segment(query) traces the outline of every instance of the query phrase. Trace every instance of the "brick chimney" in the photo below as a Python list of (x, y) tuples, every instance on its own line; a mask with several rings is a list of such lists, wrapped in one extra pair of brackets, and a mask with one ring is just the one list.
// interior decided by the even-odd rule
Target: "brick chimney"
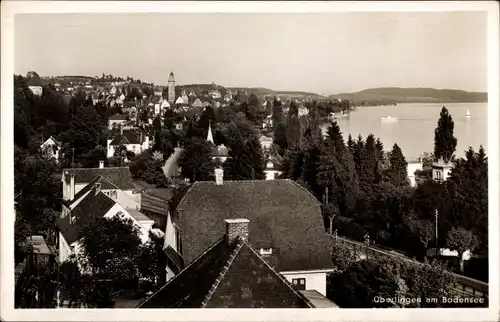
[(215, 175), (216, 185), (223, 185), (223, 169), (221, 168), (216, 168), (215, 171)]
[(226, 233), (225, 235), (227, 243), (230, 243), (234, 241), (236, 237), (241, 237), (246, 240), (248, 240), (249, 232), (249, 222), (251, 222), (247, 219), (241, 218), (239, 219), (227, 219), (225, 220), (226, 226)]
[(99, 163), (99, 167), (100, 169), (104, 168), (104, 160), (100, 160)]

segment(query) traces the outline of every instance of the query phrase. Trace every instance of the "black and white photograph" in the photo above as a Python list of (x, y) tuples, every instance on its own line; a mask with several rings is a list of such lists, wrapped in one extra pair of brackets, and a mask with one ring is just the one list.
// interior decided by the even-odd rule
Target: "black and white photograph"
[[(345, 2), (341, 10), (321, 10), (335, 3), (315, 3), (308, 12), (306, 2), (272, 2), (239, 8), (237, 1), (226, 4), (188, 2), (182, 11), (158, 1), (159, 10), (133, 8), (134, 3), (108, 2), (106, 9), (79, 1), (67, 11), (53, 11), (58, 2), (39, 2), (31, 12), (6, 1), (10, 34), (1, 56), (9, 50), (9, 67), (2, 56), (2, 280), (2, 296), (11, 297), (2, 307), (14, 312), (55, 312), (57, 318), (102, 309), (126, 310), (134, 319), (150, 312), (168, 312), (172, 309), (317, 309), (329, 319), (345, 309), (393, 309), (408, 318), (422, 309), (470, 309), (468, 315), (448, 314), (448, 320), (480, 317), (483, 311), (498, 319), (498, 65), (498, 38), (498, 29), (498, 2), (464, 3), (441, 10), (405, 9), (403, 2), (396, 3), (401, 10), (364, 10), (360, 4)], [(314, 311), (300, 310), (310, 319), (315, 319)], [(426, 320), (434, 320), (434, 310), (427, 311)], [(99, 320), (113, 319), (108, 310)], [(357, 318), (375, 319), (367, 313)], [(199, 319), (212, 318), (204, 312)]]

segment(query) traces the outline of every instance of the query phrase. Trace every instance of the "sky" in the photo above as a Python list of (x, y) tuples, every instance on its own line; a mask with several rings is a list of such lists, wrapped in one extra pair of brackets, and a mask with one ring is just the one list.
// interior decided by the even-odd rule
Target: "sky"
[(483, 12), (339, 12), (335, 13), (223, 13), (91, 14), (20, 14), (15, 17), (15, 73), (24, 75), (29, 71), (35, 71), (41, 76), (79, 75), (88, 76), (100, 76), (104, 73), (124, 77), (128, 76), (161, 85), (167, 84), (169, 72), (174, 71), (177, 84), (214, 83), (229, 87), (263, 87), (278, 90), (309, 91), (326, 95), (357, 91), (377, 87), (431, 87), (439, 89), (458, 89), (470, 91), (487, 91), (487, 14)]

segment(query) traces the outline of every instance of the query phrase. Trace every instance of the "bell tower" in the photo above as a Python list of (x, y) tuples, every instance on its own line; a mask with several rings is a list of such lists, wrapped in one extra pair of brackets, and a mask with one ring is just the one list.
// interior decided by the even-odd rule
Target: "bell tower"
[(175, 78), (173, 72), (171, 72), (169, 76), (168, 83), (168, 101), (170, 104), (174, 104), (175, 102)]

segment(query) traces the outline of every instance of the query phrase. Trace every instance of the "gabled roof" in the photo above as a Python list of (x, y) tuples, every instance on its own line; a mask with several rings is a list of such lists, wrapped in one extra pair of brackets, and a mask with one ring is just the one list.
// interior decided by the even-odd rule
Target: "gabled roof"
[(115, 136), (112, 140), (109, 145), (112, 146), (124, 145), (131, 144), (142, 144), (141, 137), (141, 131), (139, 131), (135, 129), (123, 129), (123, 133), (121, 133)]
[(190, 265), (172, 279), (162, 288), (138, 306), (138, 308), (309, 308), (313, 306), (304, 296), (294, 289), (284, 277), (271, 268), (259, 254), (247, 243), (243, 239), (238, 238), (230, 244), (222, 237)]
[(181, 230), (183, 256), (187, 265), (203, 252), (206, 246), (214, 243), (224, 232), (224, 228), (219, 223), (228, 218), (246, 218), (250, 220), (250, 234), (249, 243), (257, 249), (271, 247), (276, 250), (276, 264), (279, 271), (286, 271), (328, 269), (332, 267), (328, 240), (325, 236), (321, 206), (317, 199), (305, 189), (293, 181), (286, 179), (270, 180), (224, 181), (222, 185), (217, 185), (212, 181), (198, 181), (191, 185), (184, 194), (175, 195), (171, 202), (171, 207), (176, 210), (172, 217)]
[[(114, 206), (116, 202), (104, 194), (102, 191), (96, 194), (94, 186), (91, 190), (70, 213), (66, 216), (57, 220), (56, 224), (68, 244), (70, 245), (74, 242), (82, 238), (80, 230), (93, 216), (102, 217)], [(74, 217), (75, 221), (70, 223), (70, 217)]]
[(41, 144), (44, 145), (50, 140), (52, 140), (58, 147), (62, 147), (62, 144), (51, 136), (52, 137), (50, 137), (43, 143)]
[(129, 167), (107, 167), (103, 168), (79, 168), (63, 169), (63, 178), (68, 184), (70, 181), (70, 176), (75, 175), (75, 184), (87, 184), (92, 182), (97, 176), (100, 176), (107, 181), (102, 181), (101, 189), (114, 189), (114, 187), (123, 190), (131, 190), (134, 188)]

